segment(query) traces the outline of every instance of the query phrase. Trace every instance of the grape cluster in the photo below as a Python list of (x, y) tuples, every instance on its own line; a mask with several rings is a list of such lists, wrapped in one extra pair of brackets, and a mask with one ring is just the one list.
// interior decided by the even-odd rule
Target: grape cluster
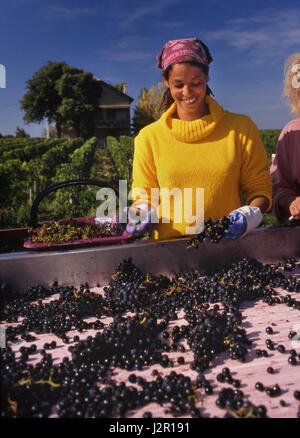
[(72, 353), (72, 361), (79, 366), (83, 363), (92, 362), (98, 359), (112, 366), (130, 370), (142, 368), (142, 366), (160, 362), (163, 360), (161, 353), (155, 351), (155, 340), (158, 334), (165, 326), (164, 322), (157, 324), (157, 320), (150, 316), (136, 315), (133, 317), (122, 318), (121, 316), (116, 317), (112, 323), (106, 328), (102, 332), (98, 332), (95, 337), (88, 337), (87, 340), (80, 341), (76, 346), (68, 348)]
[(238, 390), (234, 390), (229, 388), (222, 389), (216, 402), (217, 406), (221, 408), (226, 410), (225, 418), (265, 418), (267, 413), (265, 406), (263, 405), (256, 406), (249, 401), (244, 399), (244, 395), (242, 391)]
[(198, 248), (198, 245), (202, 243), (205, 240), (214, 243), (218, 243), (225, 235), (225, 231), (229, 228), (230, 222), (230, 217), (223, 216), (221, 219), (216, 219), (214, 222), (210, 217), (204, 221), (204, 227), (203, 231), (191, 237), (188, 241), (188, 248)]
[[(7, 328), (6, 333), (8, 340), (12, 341), (19, 335), (24, 338), (25, 335), (33, 331), (37, 334), (48, 333), (52, 333), (67, 343), (68, 341), (66, 333), (74, 328), (80, 332), (90, 328), (99, 329), (103, 327), (103, 323), (98, 319), (94, 322), (88, 323), (83, 320), (90, 316), (99, 318), (105, 314), (105, 308), (104, 301), (101, 295), (92, 292), (83, 286), (77, 290), (75, 287), (63, 287), (53, 286), (50, 291), (40, 285), (38, 288), (26, 288), (24, 297), (11, 299), (1, 310), (0, 317), (8, 322), (17, 322), (19, 317), (23, 317), (22, 322), (16, 327), (11, 326)], [(58, 298), (45, 303), (39, 298), (51, 295), (52, 294), (58, 294)], [(29, 297), (39, 297), (38, 301), (33, 303), (28, 302)]]
[(279, 268), (283, 268), (284, 271), (291, 271), (295, 268), (296, 264), (296, 259), (293, 257), (284, 257), (281, 263), (280, 261), (278, 265)]
[(192, 363), (192, 369), (196, 369), (199, 373), (205, 371), (216, 356), (222, 352), (228, 350), (229, 357), (233, 359), (237, 359), (244, 362), (247, 352), (247, 346), (252, 345), (248, 339), (245, 331), (241, 325), (242, 313), (227, 308), (221, 312), (215, 308), (210, 309), (205, 307), (193, 309), (186, 313), (186, 318), (189, 324), (186, 334), (187, 343), (194, 354), (194, 360)]

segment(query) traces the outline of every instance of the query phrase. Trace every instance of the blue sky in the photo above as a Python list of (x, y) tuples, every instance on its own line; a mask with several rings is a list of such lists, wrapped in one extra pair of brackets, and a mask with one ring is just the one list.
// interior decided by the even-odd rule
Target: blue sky
[(228, 110), (249, 115), (261, 129), (282, 128), (291, 118), (288, 107), (281, 95), (283, 82), (283, 71), (285, 60), (291, 53), (300, 52), (300, 7), (298, 1), (257, 0), (212, 0), (208, 1), (196, 0), (12, 0), (0, 3), (0, 63), (6, 68), (6, 88), (0, 88), (0, 134), (14, 134), (17, 125), (23, 127), (33, 136), (41, 136), (45, 123), (25, 125), (18, 103), (26, 91), (26, 82), (35, 72), (49, 61), (65, 62), (72, 66), (88, 71), (110, 83), (127, 82), (127, 93), (136, 100), (131, 104), (133, 109), (143, 87), (149, 88), (161, 81), (161, 71), (155, 67), (157, 54), (165, 43), (171, 39), (197, 37), (207, 44), (214, 59), (210, 71), (210, 86), (220, 104)]

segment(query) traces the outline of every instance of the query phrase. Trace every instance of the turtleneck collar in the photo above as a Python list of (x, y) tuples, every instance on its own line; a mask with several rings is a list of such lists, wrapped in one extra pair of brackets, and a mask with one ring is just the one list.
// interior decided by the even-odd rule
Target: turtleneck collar
[(199, 119), (191, 121), (183, 121), (172, 117), (176, 110), (176, 103), (174, 102), (168, 110), (162, 115), (161, 120), (165, 127), (170, 130), (177, 140), (188, 143), (192, 142), (196, 142), (209, 135), (215, 128), (217, 124), (225, 114), (227, 112), (211, 97), (206, 95), (206, 102), (209, 108), (209, 114)]

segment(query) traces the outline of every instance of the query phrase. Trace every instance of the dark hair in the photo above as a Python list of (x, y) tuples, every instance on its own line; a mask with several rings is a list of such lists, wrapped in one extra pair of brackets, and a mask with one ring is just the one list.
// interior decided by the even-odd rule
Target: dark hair
[[(160, 113), (162, 113), (165, 111), (173, 104), (174, 100), (172, 96), (169, 88), (168, 87), (162, 98), (159, 109)], [(204, 64), (202, 64), (196, 61), (183, 61), (178, 63), (178, 64), (185, 63), (201, 68), (204, 74), (207, 75), (209, 70), (209, 66)], [(164, 79), (168, 81), (170, 72), (172, 70), (174, 63), (168, 66), (165, 71), (161, 72)], [(212, 91), (208, 85), (206, 85), (206, 95), (214, 95)]]

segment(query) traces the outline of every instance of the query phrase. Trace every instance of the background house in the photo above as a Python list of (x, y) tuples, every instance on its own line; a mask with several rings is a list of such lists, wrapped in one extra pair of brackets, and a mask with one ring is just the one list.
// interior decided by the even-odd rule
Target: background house
[[(106, 137), (109, 136), (119, 137), (121, 135), (131, 135), (130, 110), (130, 105), (134, 99), (126, 94), (126, 84), (123, 85), (123, 91), (120, 91), (115, 87), (95, 77), (96, 80), (101, 81), (102, 89), (102, 94), (99, 100), (99, 110), (96, 118), (95, 131), (95, 135), (98, 139), (99, 146), (105, 148), (106, 146)], [(62, 128), (61, 136), (65, 138), (72, 139), (76, 137), (75, 131)]]

